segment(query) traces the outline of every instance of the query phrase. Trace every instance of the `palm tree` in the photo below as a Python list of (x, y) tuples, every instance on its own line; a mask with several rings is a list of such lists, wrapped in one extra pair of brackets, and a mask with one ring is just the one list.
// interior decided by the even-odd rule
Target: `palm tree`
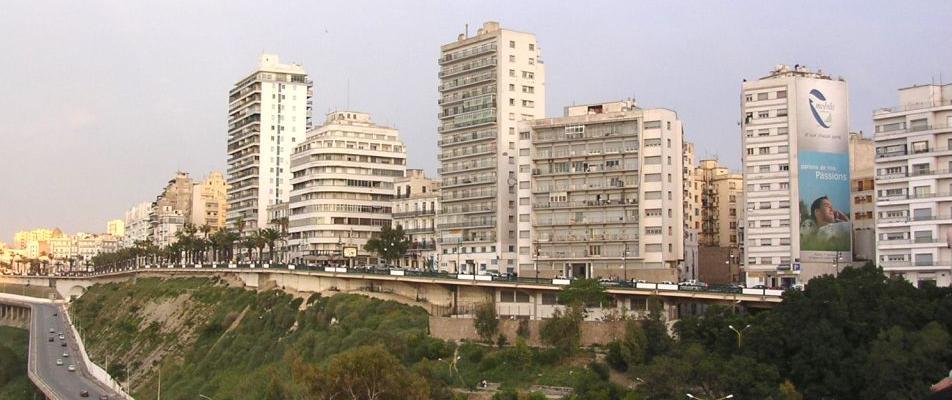
[(275, 243), (280, 240), (285, 236), (284, 232), (272, 228), (269, 228), (258, 231), (257, 236), (261, 239), (266, 243), (269, 250), (269, 261), (274, 263), (274, 251)]
[(268, 245), (268, 241), (262, 234), (262, 230), (259, 229), (251, 235), (252, 242), (254, 246), (257, 250), (257, 261), (262, 263), (263, 259), (263, 252), (264, 248)]
[(201, 259), (203, 262), (207, 260), (208, 257), (205, 253), (205, 249), (210, 243), (209, 239), (210, 233), (214, 230), (211, 226), (206, 223), (201, 226), (199, 230), (202, 234), (203, 238), (202, 243), (202, 254)]

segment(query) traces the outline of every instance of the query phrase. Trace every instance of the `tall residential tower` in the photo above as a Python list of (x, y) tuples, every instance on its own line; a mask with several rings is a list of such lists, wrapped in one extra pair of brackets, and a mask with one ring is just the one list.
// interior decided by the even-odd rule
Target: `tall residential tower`
[(229, 93), (229, 120), (227, 149), (228, 159), (228, 225), (234, 227), (240, 219), (245, 222), (245, 232), (266, 227), (268, 221), (267, 206), (288, 201), (290, 192), (290, 159), (293, 148), (303, 140), (310, 125), (310, 98), (312, 94), (311, 84), (302, 66), (294, 64), (281, 64), (277, 55), (264, 54), (260, 57), (257, 69), (236, 83)]
[(441, 268), (452, 271), (511, 271), (516, 268), (517, 250), (517, 153), (516, 144), (518, 140), (516, 129), (517, 121), (543, 118), (545, 107), (545, 71), (535, 35), (503, 29), (495, 22), (486, 22), (472, 38), (462, 33), (456, 41), (442, 46), (440, 59), (439, 138), (442, 183), (441, 194), (442, 211), (438, 223)]

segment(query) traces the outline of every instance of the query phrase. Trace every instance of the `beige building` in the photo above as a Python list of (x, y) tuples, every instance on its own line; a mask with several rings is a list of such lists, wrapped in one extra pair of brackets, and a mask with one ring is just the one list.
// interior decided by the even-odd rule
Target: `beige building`
[(423, 170), (417, 169), (407, 169), (405, 177), (395, 179), (395, 197), (393, 203), (393, 226), (401, 226), (411, 243), (411, 247), (406, 257), (399, 261), (399, 266), (416, 269), (429, 268), (436, 269), (436, 222), (439, 211), (439, 196), (440, 184), (438, 180), (428, 178)]
[(455, 41), (442, 46), (439, 61), (439, 133), (442, 212), (438, 222), (441, 269), (452, 271), (514, 271), (516, 267), (518, 238), (517, 227), (516, 186), (518, 182), (516, 164), (517, 122), (544, 117), (545, 108), (545, 70), (537, 40), (532, 34), (503, 29), (495, 22), (486, 22), (472, 37), (461, 33)]
[(520, 154), (531, 153), (531, 164), (519, 165), (520, 170), (531, 170), (531, 182), (519, 182), (519, 203), (531, 204), (532, 212), (519, 214), (520, 258), (520, 276), (614, 277), (655, 281), (675, 281), (684, 256), (683, 143), (682, 125), (674, 111), (663, 109), (641, 109), (631, 100), (567, 107), (564, 117), (527, 121), (520, 130)]
[(875, 146), (872, 139), (864, 137), (862, 132), (856, 133), (850, 133), (850, 161), (852, 225), (853, 233), (853, 260), (859, 262), (874, 261), (876, 241), (875, 230), (875, 205), (874, 172)]
[(173, 179), (169, 181), (162, 193), (158, 195), (150, 211), (151, 239), (155, 245), (161, 248), (172, 244), (176, 241), (175, 233), (183, 229), (185, 224), (190, 220), (192, 208), (192, 196), (193, 182), (187, 173), (179, 171)]
[(137, 241), (148, 241), (152, 231), (150, 217), (153, 213), (153, 203), (149, 202), (143, 202), (134, 206), (125, 212), (124, 219), (125, 234), (122, 238), (121, 243), (121, 247), (133, 247)]
[(221, 172), (213, 171), (209, 175), (204, 181), (193, 183), (190, 216), (189, 220), (191, 224), (200, 227), (207, 224), (214, 232), (225, 227), (228, 207), (227, 196), (228, 185), (225, 182), (224, 176)]
[(117, 219), (115, 220), (111, 220), (107, 222), (107, 234), (108, 234), (114, 237), (120, 237), (124, 236), (125, 232), (125, 227), (123, 219)]
[(705, 282), (721, 284), (740, 281), (739, 269), (742, 255), (739, 246), (740, 242), (737, 232), (739, 225), (739, 214), (742, 207), (743, 178), (741, 174), (732, 172), (716, 160), (702, 160), (694, 170), (695, 179), (700, 186), (701, 200), (700, 265), (701, 273), (700, 279)]
[(307, 133), (307, 139), (296, 147), (290, 163), (292, 171), (288, 245), (294, 259), (310, 261), (340, 261), (346, 248), (356, 248), (356, 257), (348, 262), (358, 265), (376, 261), (376, 257), (363, 249), (369, 238), (378, 233), (382, 226), (390, 226), (395, 187), (394, 181), (405, 175), (406, 150), (397, 130), (373, 123), (369, 114), (349, 111), (338, 111), (328, 114), (325, 124)]
[(228, 197), (227, 220), (229, 226), (234, 228), (240, 219), (245, 223), (245, 233), (267, 226), (267, 206), (289, 201), (291, 173), (290, 158), (294, 148), (304, 141), (306, 132), (310, 127), (310, 99), (312, 95), (312, 85), (303, 67), (296, 64), (282, 64), (277, 55), (262, 54), (256, 70), (236, 83), (229, 93), (229, 109), (227, 153)]
[(928, 84), (899, 89), (899, 106), (875, 110), (873, 117), (875, 132), (873, 139), (876, 147), (875, 171), (877, 260), (887, 274), (902, 277), (919, 287), (933, 284), (943, 287), (952, 286), (952, 186), (952, 84), (940, 85)]
[(33, 230), (16, 232), (14, 238), (14, 246), (21, 249), (26, 249), (28, 241), (46, 242), (53, 238), (64, 236), (59, 229), (38, 228)]

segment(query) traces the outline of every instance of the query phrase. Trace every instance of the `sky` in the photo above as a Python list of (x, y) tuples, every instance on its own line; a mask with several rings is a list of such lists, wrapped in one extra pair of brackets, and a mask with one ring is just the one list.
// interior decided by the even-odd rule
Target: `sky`
[(546, 68), (546, 116), (559, 116), (566, 105), (635, 98), (641, 106), (674, 109), (684, 123), (686, 139), (695, 143), (699, 159), (717, 158), (734, 169), (740, 168), (739, 95), (742, 79), (762, 78), (777, 64), (800, 64), (845, 78), (849, 83), (851, 130), (872, 133), (872, 110), (897, 104), (897, 88), (952, 79), (952, 3), (948, 1), (845, 1), (833, 2), (749, 1), (723, 2), (701, 1), (478, 1), (324, 2), (180, 1), (153, 2), (107, 1), (58, 2), (0, 0), (0, 241), (11, 242), (15, 231), (39, 227), (58, 227), (67, 232), (105, 232), (107, 220), (119, 218), (136, 203), (152, 201), (178, 169), (198, 178), (225, 168), (227, 94), (232, 84), (252, 71), (261, 52), (279, 54), (283, 62), (302, 63), (315, 84), (314, 121), (319, 125), (328, 111), (347, 108), (370, 113), (376, 122), (398, 128), (408, 147), (408, 165), (436, 175), (439, 45), (454, 41), (468, 23), (471, 35), (484, 21), (498, 21), (504, 28), (535, 33)]

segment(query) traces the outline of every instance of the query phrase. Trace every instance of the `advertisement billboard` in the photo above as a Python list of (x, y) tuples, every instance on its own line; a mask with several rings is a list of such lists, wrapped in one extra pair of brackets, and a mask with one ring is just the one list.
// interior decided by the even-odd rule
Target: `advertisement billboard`
[(797, 155), (799, 172), (800, 258), (804, 260), (829, 260), (839, 255), (841, 261), (851, 260), (852, 230), (850, 218), (850, 178), (847, 86), (845, 82), (819, 79), (802, 79), (797, 82)]

